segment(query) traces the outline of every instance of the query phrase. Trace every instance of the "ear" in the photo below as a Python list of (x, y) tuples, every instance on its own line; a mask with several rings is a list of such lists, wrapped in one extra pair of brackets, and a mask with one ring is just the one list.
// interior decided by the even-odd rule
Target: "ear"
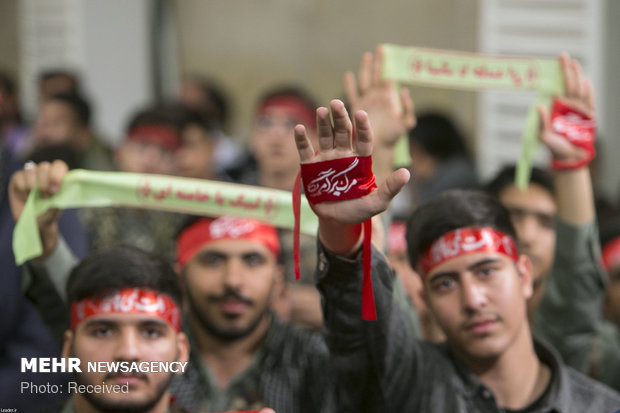
[(533, 294), (533, 285), (532, 264), (530, 259), (526, 254), (521, 254), (518, 259), (516, 264), (518, 272), (521, 278), (522, 288), (523, 295), (526, 300), (530, 298)]
[(178, 353), (177, 361), (184, 363), (189, 360), (189, 341), (185, 333), (179, 332), (177, 335), (177, 355)]
[(62, 351), (62, 358), (66, 358), (70, 357), (71, 344), (73, 337), (73, 331), (69, 329), (64, 332)]

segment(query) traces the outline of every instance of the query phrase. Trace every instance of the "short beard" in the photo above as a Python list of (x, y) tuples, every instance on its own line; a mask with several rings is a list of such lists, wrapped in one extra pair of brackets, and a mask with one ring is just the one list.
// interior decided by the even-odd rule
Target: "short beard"
[[(199, 325), (207, 334), (212, 336), (223, 342), (233, 342), (245, 338), (255, 331), (263, 319), (271, 313), (268, 304), (264, 309), (248, 326), (242, 329), (223, 329), (216, 326), (202, 313), (190, 293), (186, 286), (186, 296), (189, 304), (191, 317), (197, 320)], [(273, 293), (270, 291), (269, 296)]]
[[(168, 389), (170, 383), (173, 378), (174, 374), (169, 374), (165, 380), (158, 384), (154, 395), (151, 399), (141, 402), (137, 402), (124, 400), (116, 401), (109, 401), (97, 396), (97, 394), (88, 392), (82, 393), (85, 399), (95, 408), (102, 413), (147, 413), (160, 401), (164, 394)], [(80, 373), (74, 372), (73, 376), (76, 382), (81, 385), (87, 385), (92, 384), (83, 379), (85, 373)], [(72, 345), (71, 353), (70, 357), (76, 357)]]

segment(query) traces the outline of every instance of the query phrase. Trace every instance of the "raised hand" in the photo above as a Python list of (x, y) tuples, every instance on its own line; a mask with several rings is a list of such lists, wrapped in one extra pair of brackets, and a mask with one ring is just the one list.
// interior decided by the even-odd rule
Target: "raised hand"
[[(569, 106), (595, 120), (595, 106), (593, 90), (590, 81), (585, 78), (582, 73), (580, 64), (576, 61), (571, 59), (568, 54), (564, 53), (560, 57), (561, 66), (563, 70), (566, 96), (559, 98), (561, 102)], [(538, 109), (541, 120), (541, 126), (539, 134), (539, 138), (542, 143), (547, 146), (556, 160), (567, 162), (577, 162), (585, 158), (587, 154), (585, 150), (575, 145), (564, 137), (558, 134), (553, 131), (551, 117), (548, 109), (543, 105), (539, 105)]]
[[(388, 176), (386, 180), (375, 190), (360, 198), (336, 202), (325, 202), (312, 205), (313, 210), (319, 218), (319, 235), (326, 246), (333, 251), (344, 253), (349, 252), (359, 240), (359, 230), (352, 229), (369, 218), (382, 212), (387, 209), (392, 198), (402, 189), (409, 179), (409, 172), (405, 169), (399, 169)], [(368, 156), (372, 154), (373, 142), (373, 134), (367, 114), (363, 111), (359, 111), (355, 114), (356, 140), (352, 138), (353, 126), (343, 103), (339, 100), (331, 100), (330, 105), (333, 121), (333, 126), (330, 119), (329, 110), (324, 107), (317, 109), (317, 127), (319, 146), (316, 155), (303, 125), (296, 125), (295, 130), (295, 140), (302, 164), (318, 162), (355, 156)]]
[[(52, 163), (47, 162), (43, 162), (38, 165), (27, 163), (25, 169), (15, 172), (11, 177), (8, 189), (9, 197), (9, 201), (13, 218), (17, 221), (21, 215), (30, 192), (33, 188), (37, 187), (43, 197), (49, 197), (58, 191), (61, 182), (68, 171), (68, 165), (62, 161), (57, 160)], [(53, 208), (37, 218), (38, 225), (43, 246), (43, 255), (39, 258), (43, 259), (51, 253), (57, 241), (58, 235), (58, 219), (61, 211)]]
[(346, 71), (344, 81), (346, 95), (353, 113), (362, 110), (367, 112), (371, 122), (376, 140), (375, 145), (386, 146), (393, 146), (399, 137), (415, 126), (414, 105), (407, 88), (402, 88), (398, 93), (393, 82), (382, 79), (381, 72), (383, 55), (381, 45), (378, 45), (374, 54), (369, 52), (363, 54), (357, 81), (354, 73)]

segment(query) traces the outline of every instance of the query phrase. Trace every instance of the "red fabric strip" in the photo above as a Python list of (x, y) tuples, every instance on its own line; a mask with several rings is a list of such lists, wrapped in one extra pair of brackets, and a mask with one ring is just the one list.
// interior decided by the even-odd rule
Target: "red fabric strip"
[(257, 242), (266, 246), (277, 258), (280, 252), (280, 244), (276, 228), (266, 223), (256, 220), (227, 216), (223, 216), (215, 219), (209, 218), (201, 218), (182, 231), (177, 242), (177, 263), (182, 268), (199, 251), (208, 243), (224, 239), (245, 239)]
[(423, 279), (436, 267), (449, 260), (467, 254), (481, 252), (498, 253), (503, 254), (517, 262), (518, 256), (515, 242), (510, 236), (492, 228), (484, 227), (482, 228), (462, 228), (446, 233), (433, 242), (427, 249), (420, 259), (420, 264), (421, 270), (419, 272)]
[(128, 136), (129, 139), (143, 142), (150, 142), (158, 144), (173, 152), (181, 146), (181, 142), (179, 136), (169, 127), (158, 125), (147, 125), (143, 126), (139, 126), (130, 130)]
[(586, 154), (585, 158), (577, 161), (568, 161), (552, 160), (552, 167), (557, 170), (563, 170), (578, 169), (589, 164), (596, 154), (594, 146), (595, 136), (596, 122), (588, 116), (563, 103), (556, 98), (553, 103), (551, 118), (552, 124), (552, 130), (556, 133), (561, 135), (574, 145), (585, 150)]
[(369, 155), (365, 157), (350, 157), (301, 165), (301, 173), (305, 194), (310, 204), (339, 201), (363, 197), (376, 188), (375, 177), (372, 171), (372, 159)]
[(120, 291), (112, 295), (98, 298), (88, 298), (72, 303), (70, 312), (71, 322), (71, 329), (75, 329), (75, 327), (87, 319), (94, 316), (105, 314), (134, 314), (138, 313), (160, 318), (168, 323), (178, 332), (181, 330), (181, 315), (180, 310), (173, 300), (168, 296), (152, 290), (137, 288), (128, 288)]
[(373, 291), (371, 273), (372, 266), (371, 265), (371, 241), (372, 223), (371, 218), (363, 222), (363, 273), (362, 296), (362, 320), (373, 321), (377, 320), (376, 310)]
[[(294, 262), (296, 280), (300, 277), (299, 262), (299, 232), (301, 184), (302, 179), (306, 197), (311, 205), (323, 202), (334, 202), (362, 197), (370, 193), (376, 188), (375, 177), (372, 171), (372, 159), (369, 155), (365, 157), (350, 157), (301, 165), (301, 170), (296, 180), (293, 191), (293, 208), (295, 220), (294, 233)], [(372, 321), (377, 319), (371, 275), (371, 242), (372, 224), (370, 219), (363, 222), (363, 270), (362, 293), (362, 319)]]

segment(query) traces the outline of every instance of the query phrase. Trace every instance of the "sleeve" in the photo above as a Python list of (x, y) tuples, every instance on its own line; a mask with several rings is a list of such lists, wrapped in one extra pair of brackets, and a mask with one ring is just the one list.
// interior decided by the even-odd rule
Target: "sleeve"
[(71, 269), (77, 264), (77, 260), (61, 236), (54, 250), (44, 262), (29, 261), (24, 267), (25, 281), (22, 285), (24, 294), (34, 305), (57, 342), (62, 344), (62, 338), (65, 330), (69, 328), (69, 312), (66, 293), (66, 287)]
[(546, 289), (535, 317), (535, 328), (536, 334), (554, 346), (560, 352), (566, 364), (584, 373), (589, 374), (611, 386), (620, 389), (620, 380), (608, 372), (620, 370), (620, 345), (617, 328), (604, 320), (601, 311), (607, 281), (607, 277), (600, 264), (600, 248), (596, 225), (592, 223), (577, 227), (558, 220), (556, 227), (556, 251), (553, 269), (546, 281)]
[(392, 274), (383, 256), (373, 246), (372, 259), (372, 278), (377, 317), (377, 321), (364, 321), (361, 317), (362, 260), (350, 260), (331, 254), (320, 245), (317, 270), (318, 288), (321, 294), (326, 331), (326, 341), (330, 351), (331, 363), (335, 380), (335, 393), (339, 411), (366, 412), (391, 411), (402, 411), (403, 407), (415, 404), (414, 382), (419, 382), (420, 349), (406, 315), (394, 299)]

